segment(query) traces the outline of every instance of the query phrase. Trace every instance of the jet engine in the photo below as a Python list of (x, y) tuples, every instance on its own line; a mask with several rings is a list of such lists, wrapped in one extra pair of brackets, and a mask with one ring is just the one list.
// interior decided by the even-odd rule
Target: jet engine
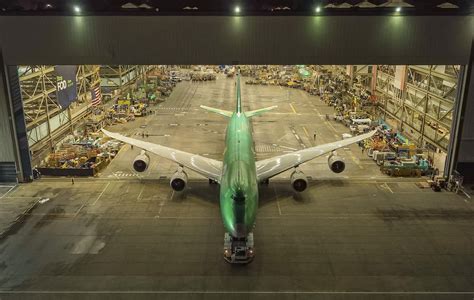
[(133, 169), (137, 172), (142, 172), (146, 171), (149, 165), (150, 159), (149, 157), (144, 150), (134, 159), (133, 164)]
[(338, 155), (334, 153), (330, 155), (328, 159), (328, 165), (331, 171), (332, 171), (335, 173), (340, 173), (344, 171), (345, 167), (345, 163), (342, 157), (336, 156)]
[(182, 170), (177, 170), (179, 171), (175, 172), (171, 178), (170, 183), (170, 185), (173, 190), (178, 192), (184, 190), (185, 187), (187, 183), (188, 178), (186, 173)]
[(291, 181), (291, 185), (294, 190), (298, 192), (302, 192), (307, 188), (308, 184), (308, 182), (306, 176), (303, 172), (299, 171), (294, 171), (291, 175), (290, 179)]

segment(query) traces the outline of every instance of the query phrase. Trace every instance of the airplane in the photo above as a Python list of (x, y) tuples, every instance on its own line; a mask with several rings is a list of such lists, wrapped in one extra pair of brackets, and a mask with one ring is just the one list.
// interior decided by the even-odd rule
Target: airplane
[(226, 131), (224, 156), (223, 161), (212, 159), (160, 145), (128, 137), (102, 129), (105, 135), (136, 147), (142, 149), (141, 153), (133, 160), (133, 169), (138, 172), (143, 172), (147, 170), (150, 160), (148, 153), (152, 153), (179, 164), (177, 170), (171, 177), (170, 186), (175, 191), (182, 191), (186, 188), (188, 178), (185, 168), (192, 170), (209, 179), (209, 183), (216, 183), (220, 185), (219, 195), (220, 201), (220, 210), (224, 227), (226, 231), (224, 239), (224, 259), (230, 263), (248, 263), (253, 260), (254, 255), (252, 230), (255, 224), (259, 198), (258, 189), (259, 184), (268, 184), (269, 179), (288, 170), (293, 170), (290, 177), (291, 186), (297, 192), (302, 192), (308, 187), (308, 180), (304, 173), (299, 169), (300, 165), (317, 157), (330, 153), (328, 160), (329, 169), (336, 173), (341, 173), (345, 168), (344, 159), (338, 156), (335, 150), (371, 137), (377, 130), (360, 135), (334, 142), (304, 149), (262, 160), (256, 161), (252, 135), (249, 119), (278, 107), (274, 106), (250, 111), (243, 111), (242, 106), (240, 83), (240, 74), (236, 82), (236, 104), (235, 111), (229, 111), (200, 105), (201, 108), (228, 118), (229, 122)]

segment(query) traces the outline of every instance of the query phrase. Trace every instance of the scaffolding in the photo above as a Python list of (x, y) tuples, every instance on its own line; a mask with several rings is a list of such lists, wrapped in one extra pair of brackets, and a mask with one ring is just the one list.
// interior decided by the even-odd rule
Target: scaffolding
[(426, 66), (416, 66), (412, 65), (402, 66), (389, 66), (377, 65), (376, 89), (381, 116), (384, 120), (394, 122), (398, 130), (415, 140), (420, 147), (430, 147), (434, 150), (438, 149), (447, 152), (449, 144), (452, 116), (454, 107), (460, 67), (451, 65), (445, 66), (430, 65)]
[(87, 116), (91, 113), (92, 88), (100, 84), (103, 96), (113, 95), (117, 97), (127, 92), (140, 79), (146, 80), (146, 74), (157, 66), (150, 65), (117, 65), (113, 66), (97, 65), (77, 65), (76, 77), (77, 99), (66, 108), (62, 108), (57, 99), (57, 74), (55, 66), (39, 65), (19, 66), (18, 70), (20, 81), (20, 87), (24, 109), (28, 140), (33, 162), (38, 163), (38, 159), (54, 149), (56, 143), (69, 133), (73, 132), (78, 126), (82, 125)]
[(110, 97), (115, 100), (117, 96), (127, 93), (136, 81), (144, 78), (149, 71), (150, 71), (157, 67), (153, 65), (101, 65), (100, 70), (101, 86), (104, 94)]
[(100, 83), (99, 70), (99, 66), (93, 65), (83, 66), (85, 65), (78, 66), (76, 74), (77, 90), (77, 100), (67, 107), (63, 109), (58, 102), (57, 95), (57, 74), (54, 66), (40, 65), (34, 65), (30, 66), (19, 66), (18, 70), (20, 81), (20, 87), (23, 103), (28, 141), (33, 161), (37, 163), (36, 159), (54, 148), (55, 144), (68, 133), (71, 133), (90, 111), (89, 109), (91, 96), (90, 93), (91, 87)]

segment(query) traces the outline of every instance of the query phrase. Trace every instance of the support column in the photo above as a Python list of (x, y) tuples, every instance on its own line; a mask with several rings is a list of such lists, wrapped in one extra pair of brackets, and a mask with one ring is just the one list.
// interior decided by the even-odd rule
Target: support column
[(458, 93), (453, 118), (453, 124), (450, 139), (450, 150), (446, 162), (446, 167), (448, 171), (447, 175), (453, 174), (455, 170), (464, 176), (464, 183), (474, 183), (474, 153), (474, 76), (473, 72), (474, 68), (474, 39), (471, 46), (470, 64), (462, 68), (460, 74), (460, 85), (458, 88)]
[(12, 121), (14, 125), (16, 141), (17, 142), (19, 170), (19, 181), (24, 182), (28, 182), (32, 180), (32, 172), (31, 159), (28, 141), (27, 132), (24, 114), (23, 103), (21, 94), (19, 78), (17, 66), (6, 66), (6, 78), (11, 106)]
[(1, 50), (0, 52), (0, 141), (2, 141), (0, 144), (0, 182), (9, 182), (7, 183), (17, 182), (21, 174), (20, 162), (16, 138), (15, 129), (13, 125), (13, 120), (11, 112), (11, 105), (8, 94), (8, 86), (6, 72), (6, 68), (4, 65)]

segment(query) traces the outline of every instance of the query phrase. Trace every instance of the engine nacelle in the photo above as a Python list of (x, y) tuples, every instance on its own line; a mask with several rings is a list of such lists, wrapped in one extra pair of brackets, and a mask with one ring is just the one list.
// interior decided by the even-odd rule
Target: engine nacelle
[(137, 172), (142, 172), (146, 171), (149, 165), (150, 159), (148, 155), (147, 155), (145, 151), (143, 151), (134, 159), (133, 164), (133, 169)]
[(173, 190), (178, 192), (184, 190), (184, 189), (186, 186), (188, 178), (186, 173), (185, 172), (181, 170), (174, 173), (170, 181), (170, 185)]
[(340, 157), (334, 154), (331, 154), (328, 159), (328, 165), (331, 171), (332, 171), (335, 173), (340, 173), (344, 171), (345, 169), (345, 163), (342, 157)]
[(292, 188), (296, 191), (298, 192), (302, 192), (307, 188), (308, 184), (308, 182), (306, 176), (303, 172), (299, 171), (294, 171), (291, 175), (290, 179)]

